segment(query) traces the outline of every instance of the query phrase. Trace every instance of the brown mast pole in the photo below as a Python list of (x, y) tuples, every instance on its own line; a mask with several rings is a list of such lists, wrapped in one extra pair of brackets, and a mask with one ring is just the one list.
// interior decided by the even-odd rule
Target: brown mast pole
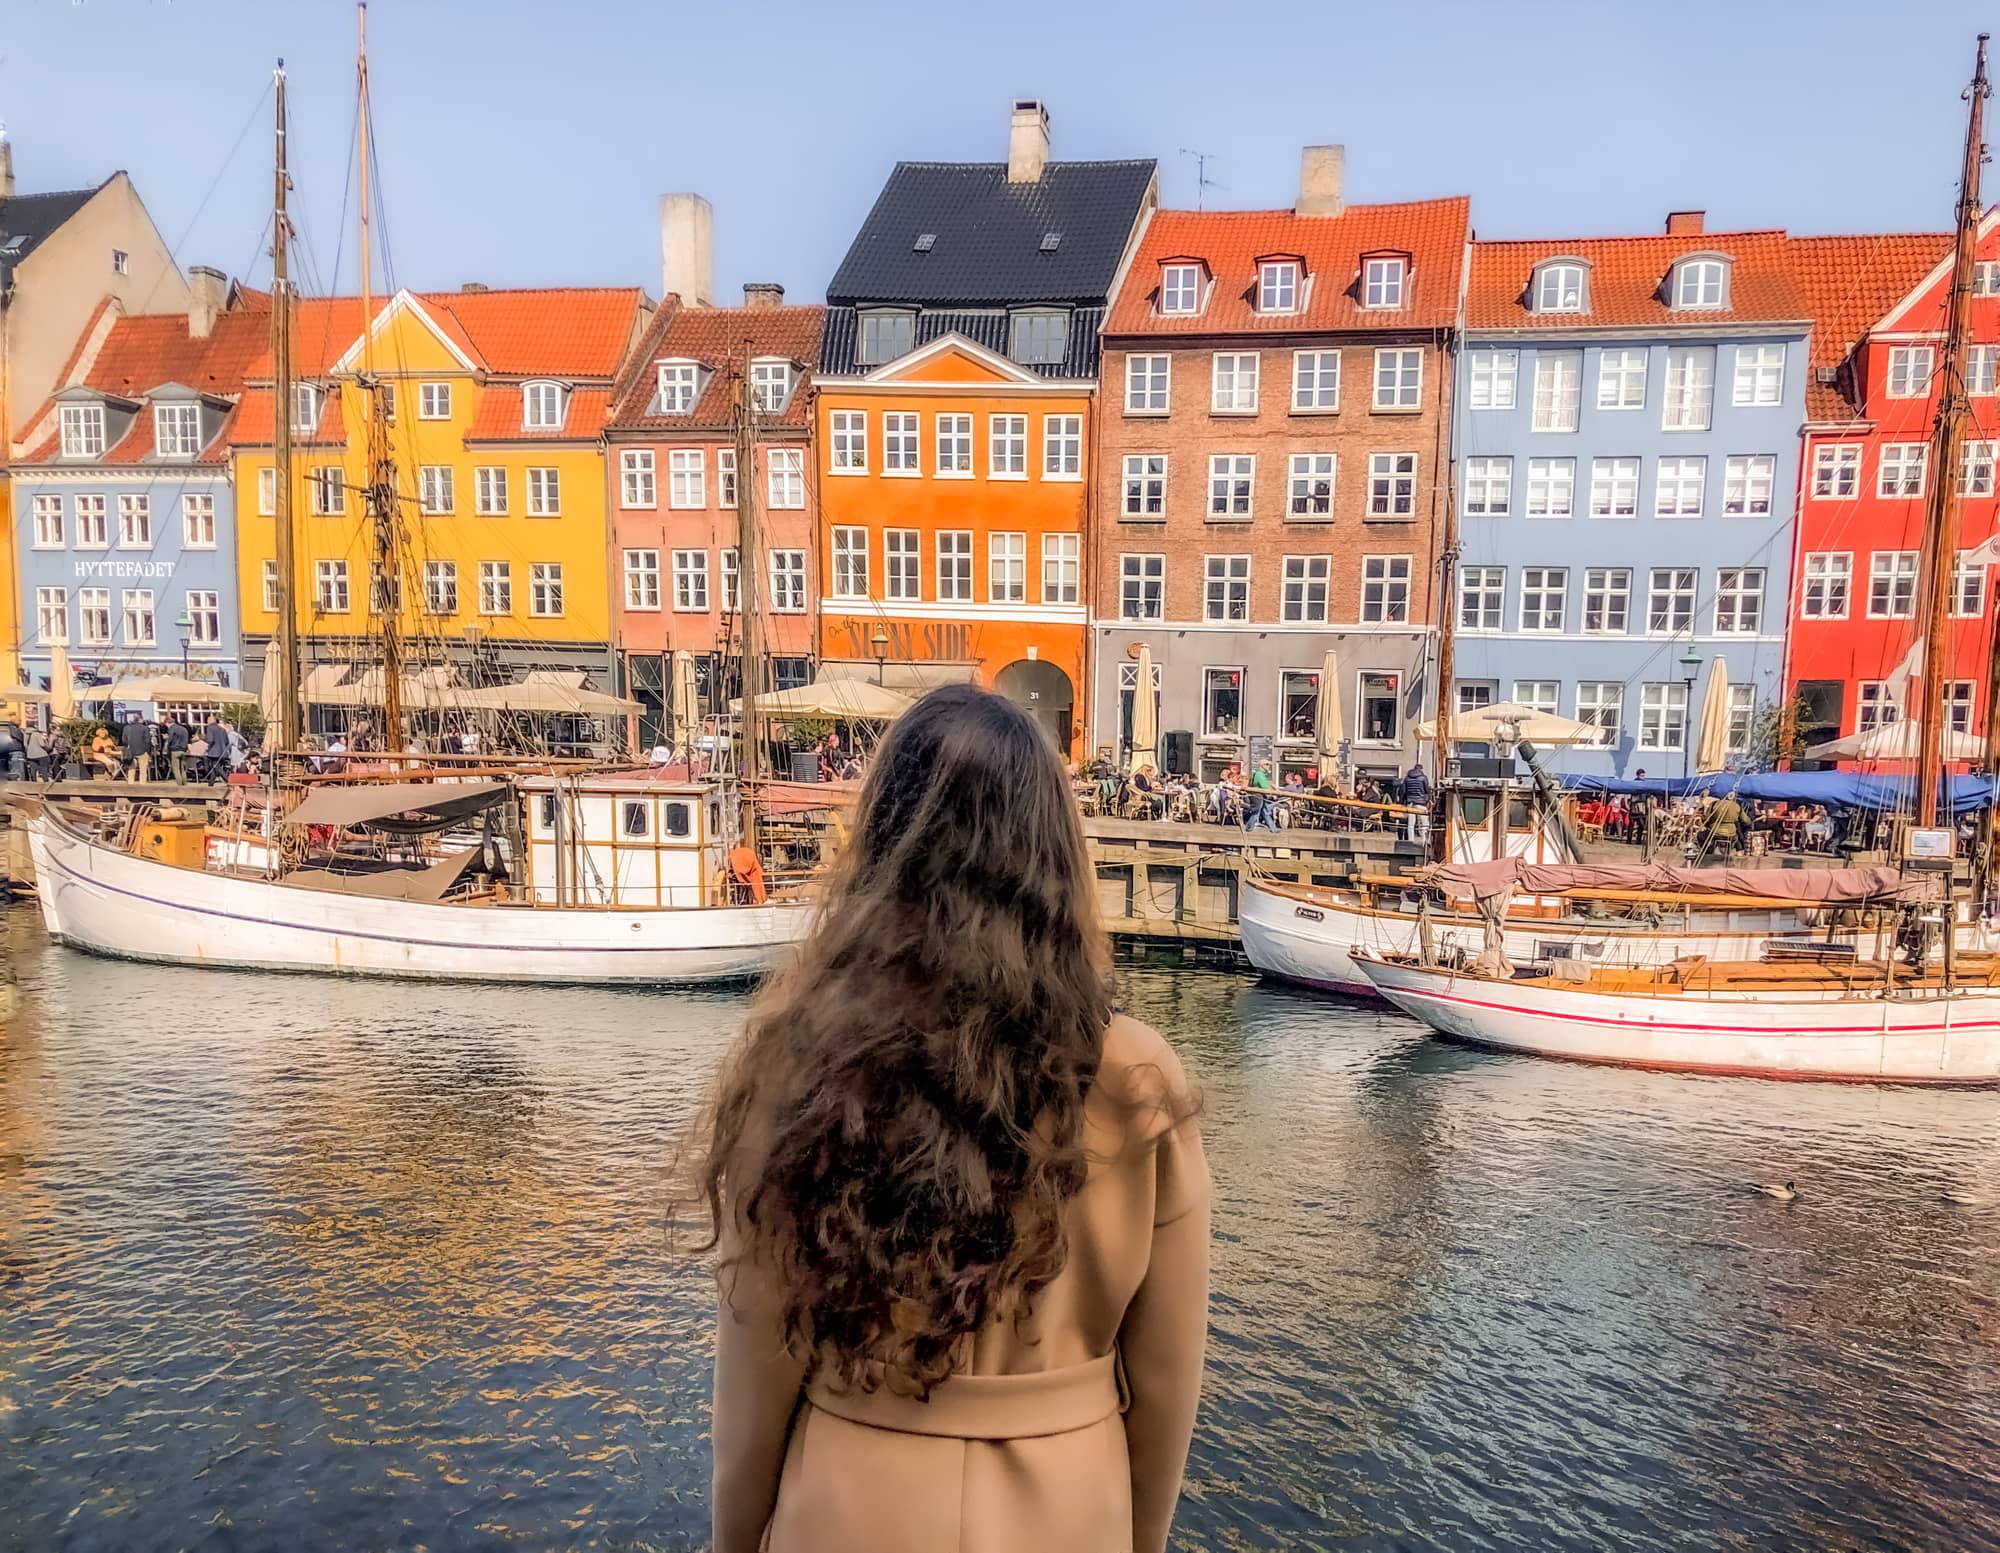
[(383, 731), (385, 752), (400, 753), (405, 746), (401, 697), (402, 653), (400, 638), (400, 548), (396, 531), (395, 484), (374, 364), (370, 220), (369, 139), (371, 108), (365, 40), (366, 2), (358, 4), (358, 134), (360, 209), (360, 275), (363, 321), (361, 387), (368, 398), (364, 500), (371, 521), (372, 559), (371, 587), (381, 636)]
[(762, 776), (763, 744), (757, 711), (762, 668), (762, 627), (758, 608), (759, 528), (755, 489), (754, 405), (750, 381), (750, 349), (747, 341), (735, 384), (735, 430), (737, 481), (739, 606), (742, 626), (742, 670), (741, 723), (744, 753), (743, 758), (742, 824), (743, 844), (754, 851), (757, 845), (756, 803), (753, 786)]
[(275, 642), (278, 678), (276, 751), (289, 753), (302, 745), (296, 598), (296, 553), (292, 498), (292, 398), (291, 327), (294, 302), (288, 276), (289, 243), (286, 96), (286, 77), (281, 59), (275, 74), (276, 121), (273, 224), (273, 289), (272, 336), (274, 416), (274, 496), (277, 573), (277, 626)]

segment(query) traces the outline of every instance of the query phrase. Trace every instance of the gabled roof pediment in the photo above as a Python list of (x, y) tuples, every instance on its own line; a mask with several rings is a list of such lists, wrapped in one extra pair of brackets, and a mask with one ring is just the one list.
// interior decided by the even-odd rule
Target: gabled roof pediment
[(983, 347), (960, 332), (946, 333), (913, 351), (868, 373), (863, 380), (870, 383), (921, 382), (989, 382), (1047, 386), (1044, 378), (1004, 356)]
[(370, 337), (379, 340), (393, 331), (401, 319), (408, 318), (428, 332), (454, 361), (468, 371), (481, 371), (485, 367), (463, 330), (453, 320), (449, 325), (429, 309), (412, 293), (405, 289), (397, 292), (377, 314), (372, 324), (330, 367), (329, 374), (351, 373), (359, 368)]

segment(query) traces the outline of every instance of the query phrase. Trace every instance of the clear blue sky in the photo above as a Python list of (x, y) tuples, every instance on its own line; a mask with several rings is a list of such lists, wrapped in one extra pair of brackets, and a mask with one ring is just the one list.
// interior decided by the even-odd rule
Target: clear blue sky
[[(694, 189), (715, 202), (717, 295), (730, 300), (743, 279), (782, 281), (793, 300), (816, 300), (895, 159), (1003, 159), (1008, 102), (1018, 94), (1048, 102), (1057, 157), (1157, 157), (1165, 204), (1194, 204), (1195, 167), (1181, 147), (1209, 152), (1214, 206), (1289, 206), (1303, 143), (1344, 142), (1352, 201), (1469, 193), (1482, 236), (1651, 232), (1669, 208), (1706, 207), (1712, 227), (1785, 225), (1798, 232), (1943, 228), (1951, 214), (1973, 35), (2000, 12), (1959, 0), (1371, 0), (1252, 6), (1201, 0), (1074, 0), (1054, 5), (855, 3), (678, 4), (678, 0), (375, 0), (369, 19), (371, 69), (395, 280), (417, 287), (598, 282), (660, 287), (656, 195)], [(0, 0), (0, 103), (23, 191), (87, 185), (126, 167), (182, 262), (267, 274), (259, 243), (270, 200), (269, 69), (282, 53), (292, 82), (295, 201), (322, 290), (331, 288), (354, 103), (354, 8), (343, 0)], [(353, 286), (353, 236), (345, 236), (340, 286)]]

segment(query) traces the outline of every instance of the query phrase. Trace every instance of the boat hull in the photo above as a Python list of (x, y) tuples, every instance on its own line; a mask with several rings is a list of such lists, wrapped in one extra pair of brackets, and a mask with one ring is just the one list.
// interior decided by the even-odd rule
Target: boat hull
[(25, 819), (45, 923), (51, 936), (79, 950), (133, 960), (360, 976), (572, 983), (693, 984), (751, 979), (769, 970), (804, 936), (811, 914), (806, 904), (655, 910), (574, 910), (524, 906), (466, 906), (352, 896), (170, 866), (98, 845), (43, 812)]
[(1388, 1001), (1447, 1038), (1494, 1049), (1581, 1061), (1709, 1073), (1795, 1078), (1966, 1084), (2000, 1083), (2000, 990), (1961, 992), (1950, 998), (1873, 998), (1834, 993), (1763, 996), (1748, 994), (1612, 995), (1530, 982), (1496, 982), (1443, 970), (1387, 961), (1363, 951), (1355, 963)]

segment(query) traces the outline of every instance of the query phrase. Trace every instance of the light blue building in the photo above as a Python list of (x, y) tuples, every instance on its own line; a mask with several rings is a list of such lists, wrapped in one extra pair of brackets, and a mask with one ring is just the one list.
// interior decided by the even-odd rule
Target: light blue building
[(1702, 704), (1714, 660), (1726, 661), (1730, 763), (1754, 760), (1781, 696), (1809, 325), (1780, 232), (1706, 234), (1697, 213), (1670, 217), (1666, 236), (1473, 244), (1453, 406), (1459, 542), (1453, 696), (1460, 710), (1511, 699), (1610, 729), (1608, 745), (1553, 752), (1551, 768), (1608, 775), (1678, 776), (1699, 747)]

